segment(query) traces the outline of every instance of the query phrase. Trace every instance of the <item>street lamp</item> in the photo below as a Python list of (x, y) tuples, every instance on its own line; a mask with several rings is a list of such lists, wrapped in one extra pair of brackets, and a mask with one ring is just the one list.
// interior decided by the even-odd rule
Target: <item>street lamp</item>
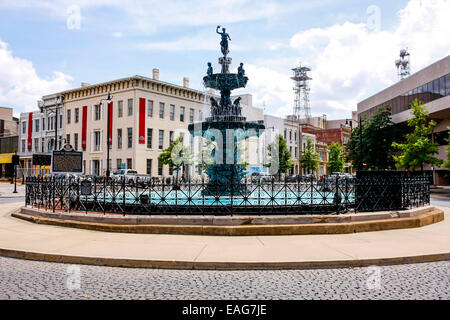
[(103, 101), (107, 101), (107, 145), (106, 143), (107, 151), (107, 164), (106, 177), (109, 178), (110, 176), (110, 145), (112, 145), (112, 139), (110, 135), (110, 131), (111, 121), (110, 117), (111, 113), (111, 106), (110, 104), (113, 96), (108, 92), (108, 95), (106, 99), (101, 99), (99, 103), (99, 107), (101, 111), (102, 100)]
[[(64, 97), (61, 95), (56, 96), (55, 109), (45, 108), (46, 114), (47, 117), (50, 114), (55, 114), (55, 139), (54, 148), (52, 149), (56, 150), (57, 149), (58, 141), (58, 134), (57, 136), (58, 128), (58, 119), (59, 115), (58, 111), (60, 106), (63, 105), (64, 101)], [(41, 101), (40, 105), (39, 103), (40, 112), (44, 114), (44, 103)]]

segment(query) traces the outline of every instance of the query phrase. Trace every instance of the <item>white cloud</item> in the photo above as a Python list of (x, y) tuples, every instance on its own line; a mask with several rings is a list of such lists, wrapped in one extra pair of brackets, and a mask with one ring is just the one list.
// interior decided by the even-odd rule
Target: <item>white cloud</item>
[(399, 22), (397, 27), (391, 31), (370, 32), (365, 24), (356, 24), (348, 22), (331, 26), (323, 29), (317, 28), (307, 30), (298, 33), (291, 38), (291, 46), (301, 51), (302, 55), (312, 67), (311, 98), (312, 110), (319, 114), (327, 112), (333, 117), (347, 117), (349, 112), (356, 109), (357, 102), (396, 82), (397, 78), (394, 62), (402, 48), (407, 47), (411, 53), (412, 71), (414, 72), (450, 54), (450, 43), (447, 39), (450, 28), (450, 0), (411, 0), (405, 8), (398, 13)]
[[(413, 73), (450, 54), (450, 43), (447, 39), (450, 28), (450, 0), (411, 0), (404, 9), (398, 13), (398, 25), (392, 30), (371, 31), (365, 23), (356, 23), (346, 22), (325, 28), (314, 28), (299, 32), (291, 37), (290, 46), (298, 51), (303, 65), (309, 65), (312, 69), (310, 74), (312, 78), (310, 99), (313, 116), (319, 116), (325, 113), (329, 119), (347, 118), (351, 116), (351, 111), (356, 110), (358, 102), (397, 82), (397, 75), (394, 62), (398, 57), (400, 49), (408, 47), (411, 54), (412, 69)], [(278, 116), (285, 116), (292, 113), (293, 105), (293, 84), (291, 78), (291, 69), (299, 62), (295, 59), (282, 58), (275, 60), (259, 60), (247, 65), (246, 69), (250, 79), (248, 89), (254, 96), (254, 102), (260, 106), (264, 100), (267, 107), (265, 112)]]
[(124, 35), (123, 34), (122, 32), (114, 32), (113, 31), (112, 36), (116, 38), (120, 38)]
[(33, 65), (30, 61), (13, 56), (13, 54), (9, 49), (7, 43), (0, 41), (0, 105), (13, 107), (22, 111), (28, 111), (35, 110), (37, 105), (36, 101), (44, 95), (53, 93), (71, 88), (70, 82), (73, 78), (60, 72), (53, 72), (52, 78), (48, 79), (44, 79), (39, 77)]

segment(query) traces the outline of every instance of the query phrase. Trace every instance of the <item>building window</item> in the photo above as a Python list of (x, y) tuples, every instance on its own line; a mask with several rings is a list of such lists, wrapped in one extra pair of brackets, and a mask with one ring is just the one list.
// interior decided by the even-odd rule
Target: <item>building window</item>
[(63, 117), (64, 116), (60, 115), (59, 124), (59, 125), (60, 130), (63, 126)]
[(118, 149), (122, 149), (122, 129), (117, 129), (117, 147)]
[(67, 110), (67, 124), (70, 124), (71, 122), (71, 110)]
[(67, 134), (66, 137), (66, 143), (69, 144), (70, 144), (70, 134)]
[(22, 139), (21, 144), (21, 151), (24, 152), (26, 151), (25, 139)]
[(132, 159), (131, 158), (127, 158), (127, 169), (132, 169)]
[(153, 130), (150, 128), (148, 128), (147, 131), (147, 148), (151, 149), (152, 147), (152, 138)]
[(170, 105), (170, 120), (174, 121), (172, 120), (174, 120), (175, 110), (175, 105)]
[(149, 117), (153, 117), (153, 101), (151, 100), (147, 100), (147, 116)]
[(127, 128), (127, 132), (128, 136), (127, 135), (128, 142), (127, 146), (128, 148), (132, 148), (133, 131), (133, 128)]
[(450, 95), (450, 74), (447, 74), (445, 77), (445, 81), (446, 91), (445, 95), (448, 96)]
[(77, 150), (78, 150), (78, 133), (75, 133), (74, 136), (74, 149)]
[(194, 121), (194, 109), (190, 109), (189, 120), (190, 123), (193, 123)]
[(101, 106), (99, 105), (95, 105), (94, 108), (94, 120), (96, 121), (101, 120)]
[(147, 159), (146, 162), (146, 174), (151, 175), (152, 173), (152, 159)]
[(158, 175), (161, 176), (163, 175), (163, 166), (158, 160)]
[(164, 117), (164, 103), (160, 103), (159, 112), (159, 116), (162, 120)]
[(27, 126), (26, 121), (23, 121), (22, 124), (22, 133), (25, 134), (26, 134), (26, 130)]
[(133, 99), (128, 99), (128, 116), (132, 116), (133, 114)]
[(164, 136), (164, 130), (159, 130), (159, 146), (158, 144), (159, 149), (163, 149), (163, 144), (164, 140), (163, 142)]
[(79, 121), (79, 108), (75, 108), (75, 123), (78, 123)]
[(35, 138), (34, 141), (34, 146), (35, 152), (39, 152), (39, 138)]
[(95, 131), (94, 134), (94, 150), (92, 151), (100, 151), (101, 149), (101, 135), (100, 131)]
[(45, 139), (43, 138), (41, 138), (41, 152), (45, 152)]
[(180, 121), (183, 122), (184, 122), (185, 108), (186, 107), (180, 107)]
[(119, 170), (122, 168), (122, 160), (123, 159), (119, 158), (117, 159), (116, 160), (116, 169)]
[(123, 116), (123, 101), (118, 101), (118, 118), (124, 117)]
[(40, 119), (36, 119), (35, 122), (35, 132), (39, 132), (40, 128)]
[(174, 140), (174, 133), (175, 132), (171, 131), (169, 133), (169, 143), (172, 143)]

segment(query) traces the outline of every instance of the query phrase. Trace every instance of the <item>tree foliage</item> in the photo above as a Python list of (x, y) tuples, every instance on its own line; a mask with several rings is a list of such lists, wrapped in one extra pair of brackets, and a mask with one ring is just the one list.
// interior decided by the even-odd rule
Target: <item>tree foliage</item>
[(329, 152), (328, 171), (329, 173), (336, 172), (343, 172), (345, 164), (344, 158), (345, 156), (342, 147), (339, 143), (335, 142), (329, 146)]
[(184, 138), (180, 136), (176, 139), (170, 143), (169, 147), (163, 150), (161, 154), (158, 157), (158, 162), (162, 165), (168, 165), (174, 168), (178, 178), (179, 169), (185, 165), (189, 165), (193, 163), (193, 154), (188, 146), (183, 146), (182, 139)]
[(352, 130), (349, 142), (346, 146), (346, 157), (348, 161), (352, 162), (353, 166), (356, 170), (368, 169), (373, 170), (380, 170), (391, 169), (395, 167), (395, 163), (392, 157), (394, 150), (392, 144), (398, 132), (391, 119), (390, 107), (383, 107), (376, 111), (371, 118), (364, 117), (361, 124)]
[(408, 120), (408, 126), (413, 128), (413, 132), (406, 135), (407, 140), (406, 144), (402, 144), (394, 142), (393, 147), (401, 152), (401, 155), (394, 157), (397, 167), (414, 171), (418, 168), (421, 168), (422, 172), (425, 164), (438, 165), (442, 165), (443, 161), (433, 156), (439, 152), (437, 143), (432, 142), (431, 136), (437, 124), (434, 120), (428, 121), (428, 112), (423, 102), (419, 102), (416, 98), (411, 105), (411, 112), (414, 117)]
[[(448, 170), (450, 170), (450, 146), (448, 146), (446, 148), (446, 154), (447, 160), (444, 162), (443, 167)], [(446, 140), (446, 142), (450, 145), (450, 132), (449, 130), (449, 135)], [(450, 127), (448, 127), (446, 128), (450, 130)]]
[(314, 149), (314, 144), (311, 139), (307, 138), (306, 148), (302, 151), (302, 157), (300, 161), (300, 166), (308, 172), (312, 172), (317, 171), (319, 164), (319, 155)]
[(271, 143), (267, 146), (267, 157), (269, 161), (265, 166), (269, 168), (269, 172), (272, 174), (282, 174), (287, 172), (293, 167), (293, 163), (291, 157), (291, 153), (287, 147), (287, 144), (285, 140), (282, 135), (278, 134), (275, 138), (275, 141)]

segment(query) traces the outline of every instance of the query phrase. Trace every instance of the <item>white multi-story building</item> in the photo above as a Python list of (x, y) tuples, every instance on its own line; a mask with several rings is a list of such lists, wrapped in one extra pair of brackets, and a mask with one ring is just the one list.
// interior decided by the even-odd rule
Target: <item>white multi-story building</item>
[(107, 167), (107, 95), (112, 94), (111, 141), (109, 158), (111, 171), (122, 168), (135, 169), (140, 173), (154, 175), (173, 175), (172, 168), (158, 164), (158, 155), (174, 140), (180, 135), (189, 140), (188, 124), (198, 120), (201, 111), (205, 106), (205, 93), (189, 88), (189, 80), (185, 77), (182, 86), (167, 83), (159, 80), (159, 70), (154, 69), (152, 78), (134, 76), (92, 85), (85, 84), (81, 87), (61, 92), (64, 97), (65, 118), (64, 125), (64, 139), (73, 146), (75, 150), (83, 151), (83, 165), (85, 174), (101, 175), (105, 174)]

